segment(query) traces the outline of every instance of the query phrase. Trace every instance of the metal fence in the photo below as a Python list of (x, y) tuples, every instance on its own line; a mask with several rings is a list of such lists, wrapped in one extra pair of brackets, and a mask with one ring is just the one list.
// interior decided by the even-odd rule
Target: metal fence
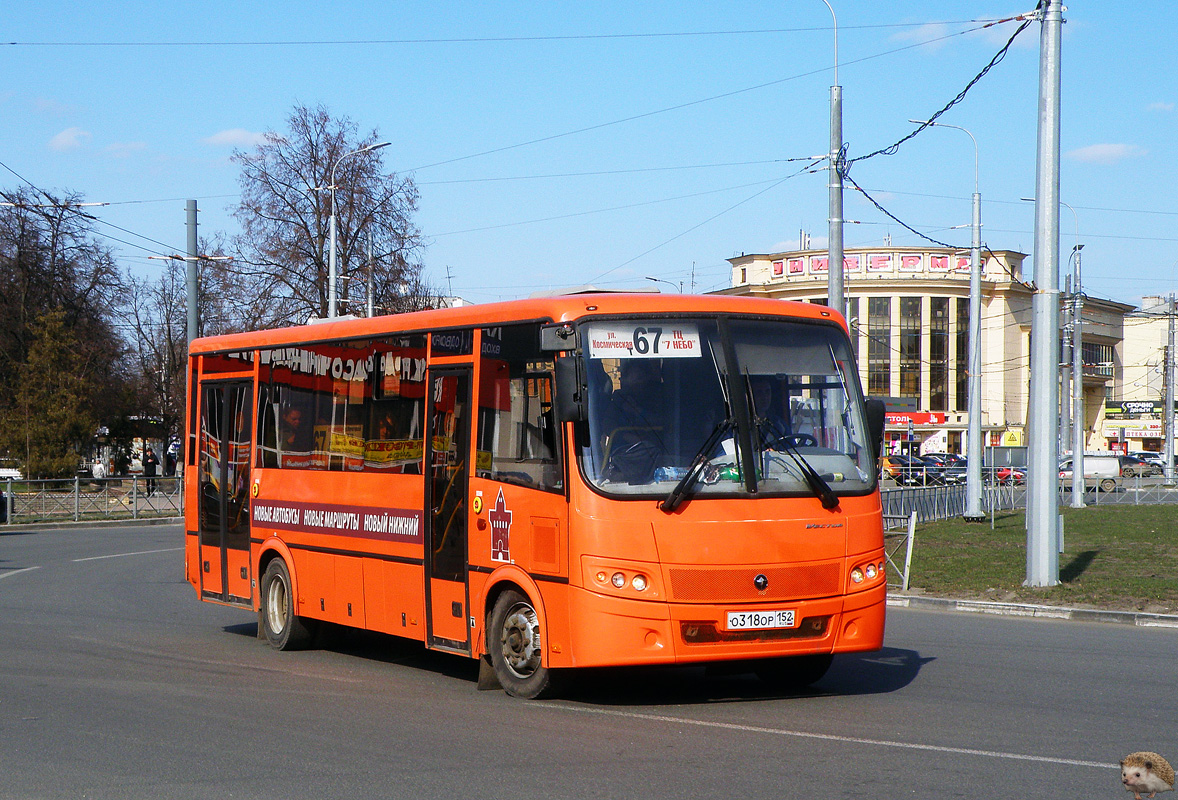
[[(882, 490), (881, 495), (884, 515), (907, 518), (914, 510), (917, 514), (917, 520), (922, 523), (962, 516), (965, 509), (965, 485), (950, 485), (944, 486), (910, 487)], [(1113, 492), (1098, 491), (1096, 487), (1089, 487), (1084, 494), (1084, 504), (1088, 506), (1113, 505), (1178, 504), (1178, 487), (1165, 485), (1163, 479), (1135, 477), (1123, 480), (1120, 486)], [(1026, 485), (985, 485), (982, 492), (982, 510), (988, 515), (996, 512), (1024, 508), (1026, 504)], [(1060, 485), (1060, 506), (1070, 506), (1072, 502), (1070, 484)]]
[(39, 522), (73, 522), (115, 519), (133, 519), (183, 516), (183, 481), (181, 477), (163, 477), (151, 479), (136, 476), (125, 478), (100, 479), (18, 480), (8, 479), (0, 483), (0, 524), (12, 525)]

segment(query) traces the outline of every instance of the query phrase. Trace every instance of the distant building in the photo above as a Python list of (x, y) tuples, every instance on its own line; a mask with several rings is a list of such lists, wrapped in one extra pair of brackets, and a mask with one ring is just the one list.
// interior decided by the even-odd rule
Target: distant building
[[(964, 452), (968, 404), (969, 250), (932, 247), (883, 246), (844, 249), (844, 283), (849, 322), (863, 386), (869, 395), (885, 399), (888, 410), (884, 449)], [(1029, 402), (1031, 304), (1033, 289), (1022, 273), (1025, 253), (983, 250), (981, 314), (982, 427), (986, 446), (1024, 446)], [(1110, 446), (1104, 421), (1105, 400), (1123, 396), (1126, 316), (1135, 306), (1088, 297), (1083, 302), (1082, 348), (1087, 448), (1104, 449)], [(828, 253), (816, 249), (768, 254), (745, 254), (731, 259), (732, 287), (718, 293), (826, 303)], [(1141, 440), (1127, 449), (1145, 449)], [(1060, 394), (1070, 398), (1070, 387)]]

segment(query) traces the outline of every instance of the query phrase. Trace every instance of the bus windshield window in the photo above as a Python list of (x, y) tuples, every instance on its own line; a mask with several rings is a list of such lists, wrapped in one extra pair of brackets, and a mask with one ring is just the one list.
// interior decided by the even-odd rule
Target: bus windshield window
[[(706, 461), (692, 497), (741, 495), (753, 485), (759, 495), (812, 495), (801, 461), (809, 464), (837, 494), (862, 493), (874, 488), (875, 475), (858, 381), (845, 334), (832, 325), (764, 319), (731, 318), (723, 330), (730, 341), (722, 342), (721, 326), (714, 319), (635, 320), (588, 322), (582, 332), (589, 388), (589, 437), (579, 454), (584, 474), (595, 487), (609, 494), (662, 498), (683, 478), (697, 455)], [(700, 452), (716, 430), (724, 429), (707, 453)], [(744, 464), (755, 464), (754, 481), (746, 480)], [(742, 447), (752, 447), (751, 458), (740, 458)]]

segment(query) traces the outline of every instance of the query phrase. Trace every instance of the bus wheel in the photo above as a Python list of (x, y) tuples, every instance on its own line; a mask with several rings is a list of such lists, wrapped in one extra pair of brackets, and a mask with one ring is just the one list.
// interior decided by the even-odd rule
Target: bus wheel
[(530, 600), (515, 590), (508, 590), (499, 596), (493, 608), (487, 635), (489, 653), (496, 677), (508, 695), (528, 699), (536, 699), (552, 693), (555, 689), (552, 671), (542, 665), (543, 641), (539, 618)]
[(261, 599), (259, 613), (259, 623), (269, 644), (277, 650), (294, 650), (306, 648), (311, 643), (312, 633), (305, 621), (294, 613), (294, 602), (289, 572), (282, 558), (276, 558), (268, 564), (261, 582)]
[(775, 688), (790, 690), (805, 688), (821, 679), (830, 667), (833, 659), (832, 653), (777, 658), (759, 662), (754, 669), (757, 676), (765, 683)]

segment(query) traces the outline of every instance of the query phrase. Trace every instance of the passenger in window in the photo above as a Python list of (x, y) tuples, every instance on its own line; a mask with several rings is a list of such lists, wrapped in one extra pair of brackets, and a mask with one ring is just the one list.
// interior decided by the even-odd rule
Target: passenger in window
[(301, 408), (294, 406), (288, 406), (282, 410), (280, 426), (280, 449), (287, 451), (309, 451), (310, 437), (309, 431), (304, 427), (303, 412)]
[(780, 410), (780, 401), (775, 397), (774, 382), (769, 376), (751, 376), (750, 383), (756, 427), (762, 446), (767, 449), (780, 449), (787, 436), (791, 433), (789, 420), (783, 416)]

